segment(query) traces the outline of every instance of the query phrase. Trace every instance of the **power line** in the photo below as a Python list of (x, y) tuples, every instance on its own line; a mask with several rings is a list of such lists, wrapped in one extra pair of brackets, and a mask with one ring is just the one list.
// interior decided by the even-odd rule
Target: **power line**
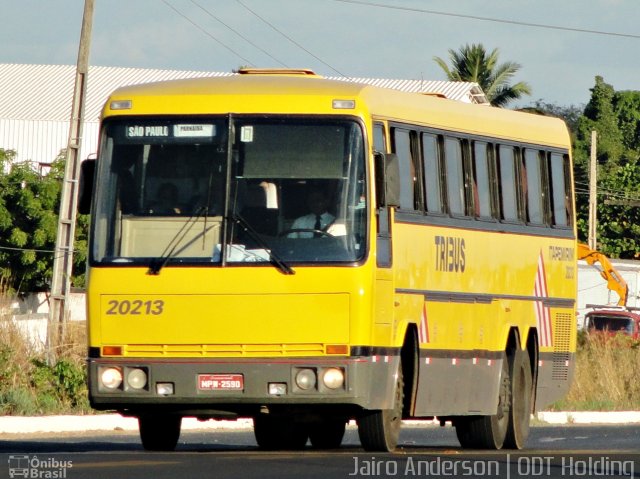
[(629, 34), (588, 29), (584, 29), (554, 25), (526, 22), (472, 15), (461, 14), (410, 7), (395, 6), (377, 3), (371, 3), (360, 0), (332, 0), (337, 2), (397, 10), (460, 18), (476, 20), (497, 23), (507, 24), (530, 27), (564, 31), (619, 37), (636, 39), (640, 39), (640, 35), (634, 34)]
[(211, 12), (202, 6), (194, 0), (191, 0), (191, 2), (221, 24), (244, 40), (279, 64), (288, 69), (288, 66), (255, 43), (233, 28), (225, 23)]
[(275, 31), (299, 48), (335, 72), (342, 77), (347, 77), (345, 75), (331, 65), (326, 62), (314, 54), (299, 43), (287, 35), (247, 6), (240, 0), (236, 0), (240, 5), (270, 27)]
[[(624, 199), (636, 200), (640, 200), (639, 196), (633, 192), (626, 191), (622, 189), (614, 189), (606, 187), (600, 186), (597, 189), (597, 194), (603, 196), (607, 196)], [(576, 192), (583, 193), (589, 191), (585, 188), (589, 185), (587, 183), (583, 182), (576, 181)]]
[(39, 253), (48, 253), (52, 254), (57, 252), (53, 250), (49, 250), (30, 248), (9, 247), (7, 246), (0, 246), (0, 250), (16, 251), (18, 252), (31, 251)]
[(216, 37), (193, 21), (181, 12), (166, 0), (162, 0), (165, 5), (166, 5), (179, 15), (206, 35), (215, 41), (220, 45), (238, 57), (247, 64), (252, 64), (252, 62), (245, 58), (240, 54), (228, 46), (218, 39)]

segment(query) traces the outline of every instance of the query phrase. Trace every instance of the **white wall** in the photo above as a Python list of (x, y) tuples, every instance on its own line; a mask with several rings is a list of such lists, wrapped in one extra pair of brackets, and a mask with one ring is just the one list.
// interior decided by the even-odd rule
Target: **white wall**
[[(22, 298), (15, 298), (0, 305), (0, 317), (5, 318), (10, 318), (31, 344), (34, 349), (43, 351), (46, 345), (49, 314), (49, 308), (48, 293), (34, 293)], [(68, 301), (69, 315), (69, 321), (86, 321), (86, 305), (84, 293), (71, 293)]]

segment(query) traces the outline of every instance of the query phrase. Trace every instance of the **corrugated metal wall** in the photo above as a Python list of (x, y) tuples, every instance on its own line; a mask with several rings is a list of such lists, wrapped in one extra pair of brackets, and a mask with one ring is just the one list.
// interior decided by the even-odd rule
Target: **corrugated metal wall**
[[(15, 150), (17, 154), (16, 162), (30, 161), (37, 163), (50, 163), (57, 157), (61, 150), (67, 147), (69, 127), (69, 122), (41, 120), (28, 120), (6, 119), (0, 118), (0, 148), (7, 150)], [(83, 137), (81, 142), (80, 157), (83, 159), (97, 150), (98, 132), (98, 121), (83, 123)]]

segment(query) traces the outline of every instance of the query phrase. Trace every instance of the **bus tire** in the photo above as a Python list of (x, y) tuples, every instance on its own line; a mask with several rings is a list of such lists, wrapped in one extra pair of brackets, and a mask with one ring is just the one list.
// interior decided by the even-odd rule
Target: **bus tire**
[(174, 415), (147, 415), (138, 417), (139, 431), (142, 444), (145, 450), (152, 451), (173, 451), (177, 444), (180, 435), (182, 418)]
[(404, 389), (402, 366), (401, 361), (398, 368), (393, 409), (383, 410), (368, 411), (358, 418), (358, 432), (361, 443), (365, 451), (386, 452), (392, 452), (396, 447), (398, 442), (402, 419), (403, 411)]
[(332, 418), (319, 423), (311, 424), (309, 430), (309, 438), (313, 447), (317, 449), (335, 449), (340, 447), (345, 433), (346, 425), (346, 421), (343, 419), (338, 419)]
[(289, 418), (281, 416), (274, 416), (262, 414), (254, 417), (254, 433), (256, 441), (259, 447), (266, 450), (299, 450), (304, 448), (308, 439), (308, 433), (304, 425), (297, 423)]
[(497, 413), (489, 416), (474, 416), (460, 417), (455, 420), (456, 434), (460, 443), (463, 448), (492, 449), (502, 449), (508, 432), (510, 416), (511, 386), (510, 370), (509, 361), (506, 354), (503, 353), (502, 362), (502, 370)]
[(522, 449), (528, 438), (530, 427), (530, 418), (532, 406), (532, 375), (529, 355), (527, 351), (523, 351), (517, 348), (513, 356), (511, 367), (511, 404), (509, 425), (505, 442), (504, 447), (511, 449)]

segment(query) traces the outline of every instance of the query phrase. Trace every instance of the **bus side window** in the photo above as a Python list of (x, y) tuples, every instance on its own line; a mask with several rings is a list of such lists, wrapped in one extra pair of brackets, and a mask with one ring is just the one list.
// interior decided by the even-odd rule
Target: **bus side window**
[(416, 155), (412, 154), (417, 150), (416, 146), (412, 147), (412, 131), (396, 128), (393, 131), (394, 151), (398, 157), (400, 170), (400, 209), (407, 210), (422, 210), (421, 204), (420, 183), (418, 179), (420, 175), (420, 168), (415, 159)]
[(442, 174), (440, 148), (438, 136), (426, 133), (421, 133), (422, 149), (426, 208), (427, 212), (432, 213), (443, 213), (442, 190), (441, 186)]
[(386, 153), (386, 145), (384, 129), (384, 125), (381, 123), (375, 123), (373, 130), (373, 147), (375, 151)]
[(568, 173), (565, 161), (566, 155), (562, 155), (557, 153), (551, 153), (549, 156), (551, 183), (552, 206), (553, 220), (553, 225), (561, 227), (566, 227), (572, 225), (570, 196), (567, 179)]
[(446, 176), (447, 195), (449, 211), (450, 214), (456, 216), (462, 216), (466, 214), (465, 207), (464, 176), (461, 141), (455, 138), (445, 137), (445, 154)]
[(543, 152), (528, 148), (524, 150), (524, 160), (526, 175), (526, 194), (527, 216), (527, 222), (532, 224), (539, 225), (544, 224), (543, 193), (541, 178), (541, 160)]
[(515, 152), (513, 146), (500, 145), (498, 149), (499, 188), (499, 193), (501, 212), (500, 219), (505, 221), (514, 222), (519, 220), (518, 207), (518, 195), (515, 156)]
[(475, 141), (473, 144), (473, 168), (476, 196), (476, 200), (475, 204), (477, 213), (480, 218), (492, 218), (494, 210), (493, 206), (492, 193), (491, 171), (490, 164), (491, 159), (490, 154), (491, 145), (481, 141)]
[(471, 145), (469, 139), (464, 139), (461, 141), (462, 151), (462, 161), (464, 186), (465, 214), (470, 217), (478, 217), (478, 198), (477, 187), (473, 173)]

